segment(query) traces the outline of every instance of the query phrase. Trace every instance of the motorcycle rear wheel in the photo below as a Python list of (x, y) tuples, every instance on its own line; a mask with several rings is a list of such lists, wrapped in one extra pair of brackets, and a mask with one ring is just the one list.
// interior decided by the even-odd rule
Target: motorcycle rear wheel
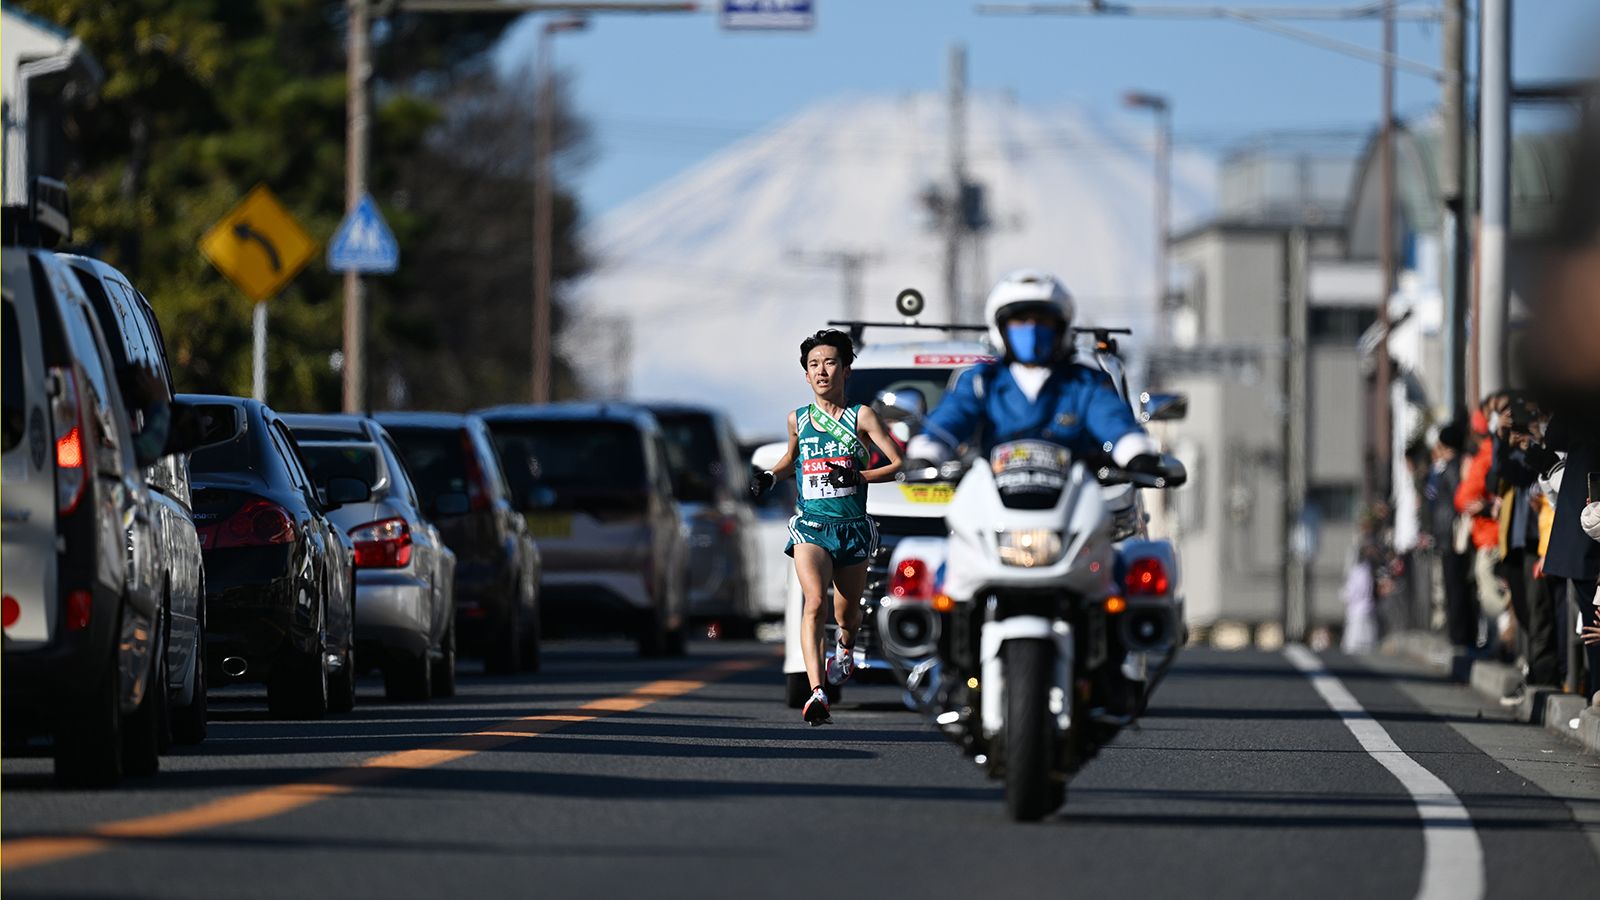
[(1054, 726), (1049, 713), (1049, 695), (1054, 667), (1054, 647), (1050, 641), (1039, 639), (1016, 639), (1005, 643), (1002, 651), (1005, 670), (1005, 796), (1008, 812), (1014, 821), (1037, 821), (1057, 809), (1064, 800), (1064, 792), (1052, 776)]

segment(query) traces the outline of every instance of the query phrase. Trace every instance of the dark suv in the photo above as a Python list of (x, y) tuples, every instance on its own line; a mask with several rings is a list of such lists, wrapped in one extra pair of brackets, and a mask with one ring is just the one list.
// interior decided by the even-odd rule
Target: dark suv
[[(203, 571), (200, 545), (193, 519), (188, 455), (170, 453), (144, 469), (144, 479), (150, 492), (152, 537), (162, 566), (161, 588), (168, 611), (166, 643), (168, 700), (173, 736), (181, 743), (199, 743), (206, 734), (206, 693)], [(87, 293), (105, 337), (122, 397), (133, 425), (136, 449), (153, 454), (170, 433), (174, 392), (164, 340), (151, 304), (118, 270), (99, 260), (78, 256), (62, 255)]]
[[(411, 478), (443, 540), (457, 557), (455, 573), (456, 636), (461, 652), (482, 657), (491, 674), (538, 670), (541, 660), (539, 586), (541, 571), (540, 553), (510, 495), (487, 428), (478, 416), (442, 413), (391, 412), (374, 415), (398, 445)], [(466, 513), (440, 508), (440, 499), (462, 494), (469, 499)]]

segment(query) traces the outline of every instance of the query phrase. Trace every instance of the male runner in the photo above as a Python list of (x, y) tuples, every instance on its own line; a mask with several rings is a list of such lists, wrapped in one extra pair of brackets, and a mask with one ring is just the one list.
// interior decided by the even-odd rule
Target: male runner
[[(788, 416), (788, 449), (773, 469), (754, 476), (750, 490), (757, 496), (772, 487), (778, 479), (793, 476), (799, 480), (799, 508), (789, 524), (790, 540), (785, 552), (793, 557), (804, 598), (801, 638), (804, 661), (814, 691), (802, 710), (805, 721), (814, 726), (832, 722), (822, 678), (835, 686), (847, 680), (854, 670), (853, 644), (863, 613), (859, 602), (865, 586), (868, 562), (878, 543), (877, 527), (866, 514), (866, 484), (892, 480), (902, 465), (899, 449), (870, 407), (846, 405), (845, 386), (855, 354), (849, 336), (836, 330), (821, 330), (801, 342), (800, 359), (815, 400)], [(831, 579), (834, 587), (834, 606), (839, 641), (834, 656), (823, 673), (824, 591)], [(890, 462), (875, 469), (866, 469), (868, 440), (880, 450)]]

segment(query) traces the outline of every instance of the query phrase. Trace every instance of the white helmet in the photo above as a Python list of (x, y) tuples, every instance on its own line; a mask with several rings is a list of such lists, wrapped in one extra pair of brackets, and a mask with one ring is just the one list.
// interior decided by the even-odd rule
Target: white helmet
[(1065, 287), (1053, 275), (1037, 270), (1018, 270), (1007, 275), (990, 291), (985, 304), (985, 319), (992, 344), (999, 351), (1006, 352), (1007, 346), (1000, 322), (1029, 308), (1047, 311), (1059, 317), (1062, 322), (1062, 332), (1057, 339), (1063, 343), (1070, 340), (1070, 331), (1075, 314), (1075, 303)]

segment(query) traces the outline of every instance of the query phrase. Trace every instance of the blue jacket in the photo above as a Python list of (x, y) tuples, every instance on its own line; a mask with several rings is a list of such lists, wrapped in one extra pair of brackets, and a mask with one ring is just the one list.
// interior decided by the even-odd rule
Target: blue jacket
[(1045, 439), (1066, 446), (1077, 458), (1089, 458), (1109, 452), (1116, 443), (1128, 435), (1145, 433), (1127, 403), (1122, 399), (1109, 377), (1099, 370), (1074, 363), (1057, 364), (1034, 401), (1029, 400), (1003, 361), (983, 364), (964, 372), (929, 418), (928, 436), (947, 444), (945, 433), (965, 442), (977, 437), (985, 454), (997, 444), (1025, 438)]

